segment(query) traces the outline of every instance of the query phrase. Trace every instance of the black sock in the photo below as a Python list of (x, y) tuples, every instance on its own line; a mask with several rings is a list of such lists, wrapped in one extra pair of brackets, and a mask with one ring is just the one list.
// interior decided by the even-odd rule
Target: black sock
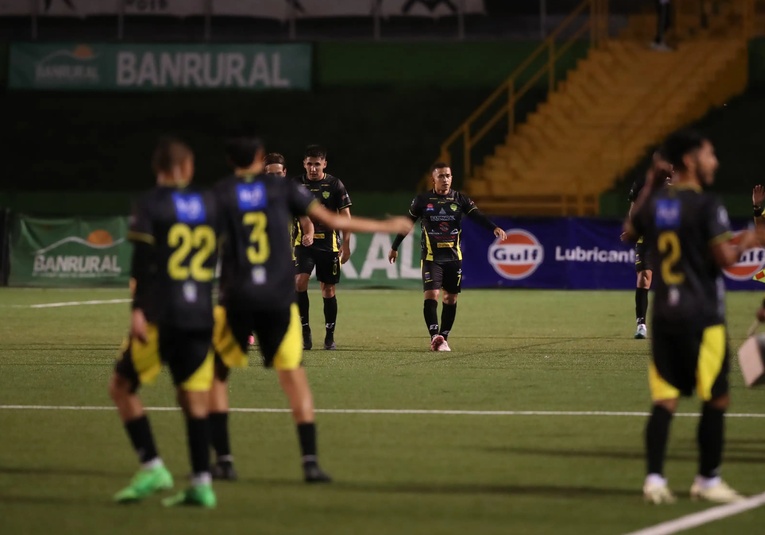
[(664, 460), (669, 434), (669, 429), (673, 414), (662, 406), (654, 405), (645, 429), (645, 439), (647, 462), (647, 474), (663, 474), (663, 468)]
[(141, 463), (145, 463), (153, 460), (158, 457), (158, 454), (149, 421), (146, 414), (136, 419), (124, 423), (124, 426)]
[(431, 338), (439, 333), (438, 314), (437, 310), (438, 306), (438, 301), (431, 299), (424, 299), (424, 316), (427, 328), (428, 328)]
[(454, 323), (456, 315), (457, 304), (448, 304), (444, 303), (442, 308), (441, 323), (441, 330), (440, 334), (446, 339), (447, 339)]
[(699, 450), (699, 475), (706, 478), (716, 477), (721, 463), (724, 440), (724, 417), (725, 411), (704, 404), (700, 421), (698, 427), (697, 437)]
[(303, 462), (317, 462), (316, 428), (315, 423), (302, 423), (297, 425), (297, 429), (302, 457)]
[(647, 311), (648, 303), (648, 294), (649, 290), (644, 288), (636, 288), (635, 293), (635, 307), (637, 323), (640, 324), (645, 324), (645, 319)]
[(209, 453), (210, 435), (209, 431), (208, 418), (192, 418), (187, 416), (186, 420), (188, 444), (192, 469), (192, 473), (196, 475), (210, 472), (210, 457)]
[(302, 292), (296, 292), (299, 311), (302, 326), (305, 329), (309, 327), (309, 302), (308, 291)]
[(336, 296), (329, 298), (323, 298), (324, 305), (325, 327), (328, 335), (334, 333), (337, 316), (338, 309)]
[(209, 421), (209, 429), (212, 445), (216, 453), (218, 461), (231, 462), (231, 452), (228, 425), (228, 412), (213, 412), (208, 415)]

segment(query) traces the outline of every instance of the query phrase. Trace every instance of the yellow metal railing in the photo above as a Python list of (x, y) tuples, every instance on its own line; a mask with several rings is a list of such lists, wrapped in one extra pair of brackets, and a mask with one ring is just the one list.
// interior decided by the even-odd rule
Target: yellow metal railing
[[(548, 92), (554, 92), (557, 78), (556, 68), (559, 61), (574, 43), (582, 39), (589, 31), (589, 39), (592, 47), (601, 46), (608, 38), (608, 0), (583, 0), (559, 25), (544, 41), (441, 145), (439, 160), (452, 165), (452, 150), (455, 144), (460, 141), (463, 163), (463, 179), (468, 180), (472, 174), (472, 149), (501, 121), (506, 118), (508, 134), (514, 132), (516, 123), (516, 108), (519, 101), (546, 75)], [(489, 109), (496, 106), (500, 106), (489, 118), (484, 117)], [(429, 185), (429, 174), (421, 182), (422, 190)], [(546, 59), (541, 67), (537, 65), (546, 53)], [(566, 35), (565, 41), (558, 42), (562, 35)], [(537, 66), (537, 71), (530, 70), (531, 66)], [(581, 17), (587, 17), (583, 23)]]

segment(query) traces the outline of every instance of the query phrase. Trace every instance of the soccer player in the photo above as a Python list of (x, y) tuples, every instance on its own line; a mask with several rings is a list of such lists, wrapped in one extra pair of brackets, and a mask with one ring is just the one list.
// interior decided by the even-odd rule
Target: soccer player
[(411, 222), (406, 218), (377, 221), (361, 218), (352, 219), (326, 209), (304, 188), (294, 181), (274, 175), (263, 174), (263, 149), (258, 139), (247, 137), (230, 138), (226, 144), (227, 157), (235, 168), (234, 174), (216, 185), (215, 190), (219, 205), (224, 217), (221, 277), (222, 308), (216, 308), (214, 344), (223, 365), (216, 367), (217, 380), (224, 382), (228, 373), (226, 368), (246, 362), (247, 337), (252, 330), (256, 333), (265, 366), (276, 368), (281, 387), (289, 400), (299, 439), (305, 481), (311, 483), (331, 481), (318, 465), (313, 399), (305, 371), (301, 366), (303, 341), (299, 313), (295, 304), (294, 277), (289, 230), (289, 225), (293, 217), (309, 216), (325, 229), (364, 232), (399, 232), (411, 229)]
[(740, 500), (741, 496), (722, 480), (719, 473), (724, 443), (724, 415), (729, 403), (729, 353), (726, 336), (724, 290), (721, 268), (736, 263), (743, 251), (758, 244), (753, 231), (741, 232), (738, 244), (733, 244), (727, 212), (718, 199), (703, 190), (713, 183), (718, 163), (711, 142), (695, 132), (679, 132), (667, 139), (662, 151), (675, 170), (673, 185), (652, 195), (646, 190), (638, 199), (632, 216), (624, 229), (631, 237), (643, 236), (657, 263), (653, 310), (652, 360), (649, 366), (649, 383), (653, 407), (645, 431), (647, 474), (643, 489), (645, 500), (651, 503), (673, 503), (675, 499), (663, 475), (665, 454), (670, 426), (680, 396), (690, 396), (695, 388), (702, 401), (702, 411), (698, 427), (699, 469), (690, 491), (692, 498), (724, 503)]
[[(350, 259), (350, 231), (343, 231), (341, 243), (336, 231), (316, 221), (313, 243), (309, 246), (302, 244), (302, 229), (298, 226), (298, 233), (295, 239), (295, 263), (297, 270), (295, 285), (302, 326), (303, 342), (304, 349), (308, 350), (312, 349), (312, 338), (309, 320), (309, 299), (307, 290), (311, 272), (316, 268), (316, 277), (320, 283), (324, 306), (325, 328), (324, 350), (336, 350), (334, 335), (338, 308), (336, 296), (336, 286), (340, 280), (340, 266)], [(352, 203), (344, 184), (337, 178), (325, 172), (327, 164), (327, 150), (317, 145), (311, 145), (306, 148), (303, 162), (305, 173), (295, 180), (304, 185), (325, 208), (346, 218), (351, 219), (350, 207)]]
[[(653, 271), (650, 260), (646, 254), (647, 250), (642, 235), (635, 245), (635, 268), (637, 275), (635, 298), (636, 330), (634, 339), (643, 339), (647, 338), (646, 315), (648, 304), (648, 293), (650, 289)], [(627, 197), (630, 203), (628, 218), (631, 217), (635, 203), (648, 179), (654, 183), (661, 182), (667, 183), (671, 180), (672, 171), (671, 167), (657, 151), (653, 156), (652, 165), (645, 177), (641, 177), (634, 182)]]
[[(492, 232), (499, 240), (505, 240), (506, 233), (480, 212), (474, 202), (462, 193), (451, 189), (452, 175), (449, 164), (438, 162), (431, 168), (434, 188), (415, 197), (410, 205), (409, 216), (414, 223), (421, 218), (422, 232), (422, 274), (424, 289), (424, 317), (431, 339), (431, 351), (451, 351), (447, 341), (456, 317), (457, 297), (461, 290), (462, 270), (461, 232), (463, 217), (467, 216)], [(398, 249), (406, 234), (396, 236), (389, 254), (389, 262), (394, 263), (398, 256)], [(443, 305), (440, 327), (438, 320), (438, 297), (443, 288)]]
[(185, 504), (215, 508), (216, 498), (212, 488), (209, 460), (208, 397), (213, 375), (213, 355), (210, 349), (213, 329), (212, 284), (217, 257), (217, 208), (211, 192), (197, 192), (188, 187), (194, 168), (192, 151), (179, 140), (167, 139), (161, 141), (153, 156), (153, 167), (157, 177), (157, 186), (139, 199), (133, 211), (128, 238), (133, 244), (131, 277), (135, 280), (130, 334), (110, 381), (110, 393), (142, 467), (128, 486), (113, 497), (119, 502), (138, 501), (156, 492), (172, 488), (173, 479), (159, 455), (148, 420), (137, 392), (140, 385), (154, 382), (164, 361), (169, 367), (185, 417), (192, 469), (191, 488), (163, 501), (166, 506)]

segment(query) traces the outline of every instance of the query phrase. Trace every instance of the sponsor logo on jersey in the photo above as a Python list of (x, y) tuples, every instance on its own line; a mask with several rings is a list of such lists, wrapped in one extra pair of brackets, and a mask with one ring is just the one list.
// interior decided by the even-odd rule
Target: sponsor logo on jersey
[[(762, 270), (765, 266), (765, 249), (760, 247), (749, 250), (743, 253), (737, 263), (727, 268), (723, 268), (723, 272), (725, 276), (731, 279), (739, 281), (745, 281), (750, 280)], [(740, 238), (740, 232), (735, 234), (732, 243), (737, 244)]]
[(544, 248), (533, 234), (521, 229), (508, 230), (505, 240), (496, 239), (488, 251), (488, 260), (496, 272), (503, 277), (512, 280), (518, 280), (526, 278), (533, 274), (542, 263), (544, 259)]
[(197, 193), (192, 193), (174, 192), (173, 199), (176, 211), (176, 215), (179, 222), (190, 224), (203, 223), (206, 219), (206, 213), (201, 194)]
[(434, 209), (434, 205), (432, 204), (428, 204), (426, 207), (426, 211), (433, 211)]
[(267, 205), (267, 194), (264, 182), (255, 182), (253, 183), (243, 183), (237, 185), (237, 198), (240, 211), (245, 212), (263, 210)]

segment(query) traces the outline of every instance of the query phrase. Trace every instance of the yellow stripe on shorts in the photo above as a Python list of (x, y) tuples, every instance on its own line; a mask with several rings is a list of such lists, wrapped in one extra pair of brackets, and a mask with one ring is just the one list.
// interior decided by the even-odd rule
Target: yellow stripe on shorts
[(666, 381), (659, 373), (653, 361), (649, 362), (649, 385), (652, 401), (656, 401), (673, 399), (677, 399), (680, 395), (679, 390)]
[(287, 330), (273, 360), (273, 367), (278, 370), (286, 371), (298, 369), (302, 362), (303, 338), (300, 317), (297, 305), (293, 303), (290, 309), (290, 322)]
[(130, 340), (130, 354), (133, 366), (139, 378), (141, 384), (153, 384), (161, 370), (162, 364), (158, 346), (159, 336), (158, 327), (154, 324), (147, 324), (146, 335), (147, 340), (145, 344), (133, 336)]
[(228, 368), (232, 368), (236, 367), (243, 368), (247, 367), (248, 363), (248, 358), (246, 353), (242, 351), (241, 347), (234, 337), (230, 327), (227, 322), (226, 309), (219, 305), (214, 308), (213, 346), (215, 351)]
[(213, 382), (214, 372), (214, 354), (212, 351), (208, 351), (206, 358), (196, 371), (185, 381), (179, 386), (182, 390), (190, 392), (204, 392), (210, 390)]
[(712, 388), (720, 373), (725, 358), (726, 350), (726, 334), (724, 325), (714, 325), (704, 330), (697, 363), (697, 392), (699, 397), (704, 401), (708, 401), (712, 399)]

